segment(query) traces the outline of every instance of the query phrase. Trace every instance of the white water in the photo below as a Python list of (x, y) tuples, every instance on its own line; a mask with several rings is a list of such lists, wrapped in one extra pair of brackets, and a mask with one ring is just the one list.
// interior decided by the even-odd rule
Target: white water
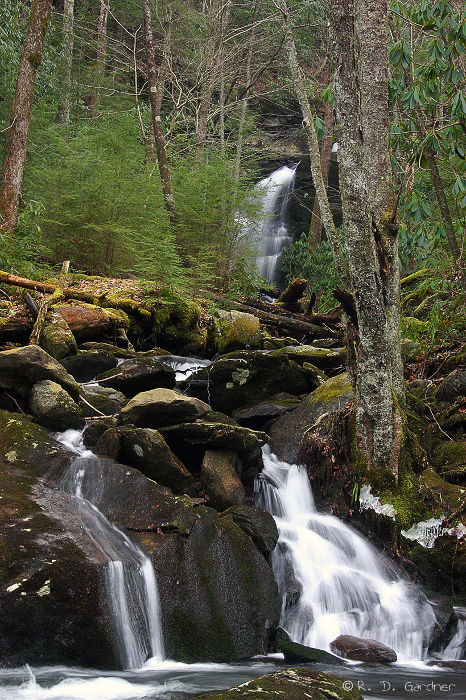
[(163, 355), (156, 358), (159, 362), (168, 366), (175, 370), (176, 374), (176, 383), (187, 379), (195, 372), (211, 365), (213, 361), (205, 359), (194, 358), (172, 355)]
[(466, 633), (466, 608), (457, 607), (455, 611), (457, 619), (457, 624), (456, 631), (449, 643), (442, 651), (441, 656), (446, 659), (460, 660), (464, 658)]
[(342, 633), (377, 640), (396, 650), (399, 660), (420, 659), (425, 657), (426, 649), (435, 621), (433, 609), (422, 592), (403, 577), (397, 568), (364, 539), (336, 517), (317, 512), (306, 469), (280, 461), (266, 445), (263, 449), (264, 470), (257, 481), (256, 488), (259, 492), (259, 505), (274, 515), (279, 531), (279, 542), (272, 555), (272, 565), (282, 598), (281, 624), (289, 633), (292, 639), (309, 646), (328, 650), (331, 642)]
[(76, 457), (59, 483), (60, 489), (74, 496), (76, 506), (84, 531), (95, 550), (95, 555), (106, 564), (106, 575), (107, 597), (111, 609), (123, 667), (128, 668), (140, 668), (148, 658), (163, 659), (163, 648), (159, 599), (155, 575), (151, 562), (142, 550), (100, 512), (98, 505), (104, 493), (105, 485), (102, 472), (101, 460), (83, 446), (82, 431), (68, 430), (56, 436), (57, 440), (76, 453)]
[(286, 223), (286, 211), (296, 174), (297, 165), (292, 167), (284, 166), (278, 169), (258, 183), (257, 188), (260, 205), (261, 213), (259, 222), (254, 224), (250, 223), (246, 224), (247, 234), (255, 245), (258, 255), (256, 263), (258, 273), (264, 278), (271, 282), (278, 281), (280, 270), (280, 259), (284, 248), (291, 244), (292, 239), (289, 235)]

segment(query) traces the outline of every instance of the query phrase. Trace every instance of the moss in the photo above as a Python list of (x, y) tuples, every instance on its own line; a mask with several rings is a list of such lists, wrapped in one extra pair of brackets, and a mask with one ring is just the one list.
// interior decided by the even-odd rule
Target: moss
[(311, 393), (307, 400), (310, 405), (314, 404), (318, 402), (324, 403), (328, 403), (352, 390), (351, 382), (347, 373), (343, 373), (329, 379)]
[(456, 441), (447, 441), (440, 444), (435, 451), (434, 458), (434, 463), (437, 467), (437, 471), (447, 480), (462, 484), (466, 481), (466, 441), (460, 440)]
[(223, 353), (237, 349), (248, 347), (258, 348), (261, 344), (260, 327), (260, 322), (255, 316), (245, 314), (232, 319), (227, 318), (215, 320), (212, 334), (213, 338), (213, 348), (218, 352)]
[(429, 332), (429, 321), (423, 321), (413, 317), (407, 316), (401, 316), (401, 327), (402, 335), (414, 339), (412, 340), (421, 341), (425, 335)]
[(466, 503), (466, 489), (460, 486), (448, 483), (435, 473), (434, 469), (428, 468), (422, 472), (420, 480), (421, 486), (421, 492), (433, 501), (434, 506), (437, 510), (439, 515), (464, 512)]

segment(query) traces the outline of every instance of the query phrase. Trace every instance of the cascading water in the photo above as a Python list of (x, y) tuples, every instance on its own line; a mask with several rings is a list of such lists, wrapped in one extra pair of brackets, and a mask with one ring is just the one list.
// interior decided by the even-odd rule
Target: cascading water
[(286, 213), (296, 174), (297, 164), (291, 167), (284, 166), (276, 170), (269, 176), (260, 181), (257, 186), (261, 215), (258, 223), (247, 225), (247, 235), (252, 239), (257, 251), (257, 272), (264, 278), (271, 282), (279, 282), (280, 270), (280, 259), (284, 248), (291, 244), (292, 239), (288, 232), (286, 221)]
[(293, 640), (315, 648), (329, 649), (330, 642), (342, 633), (377, 640), (396, 650), (400, 660), (424, 658), (431, 633), (436, 621), (432, 607), (419, 589), (404, 579), (396, 567), (379, 553), (366, 541), (336, 517), (316, 512), (306, 468), (280, 461), (266, 445), (263, 449), (264, 469), (256, 483), (256, 489), (259, 493), (259, 505), (274, 516), (279, 530), (279, 541), (272, 555), (272, 566), (282, 597), (282, 610), (281, 623)]
[(107, 592), (123, 666), (127, 668), (140, 668), (149, 657), (163, 660), (163, 644), (161, 630), (159, 598), (154, 571), (149, 558), (121, 531), (97, 509), (105, 490), (101, 460), (83, 445), (82, 431), (68, 430), (56, 436), (57, 440), (77, 454), (58, 484), (60, 489), (72, 495), (85, 533), (95, 549), (96, 556), (106, 563), (106, 576)]

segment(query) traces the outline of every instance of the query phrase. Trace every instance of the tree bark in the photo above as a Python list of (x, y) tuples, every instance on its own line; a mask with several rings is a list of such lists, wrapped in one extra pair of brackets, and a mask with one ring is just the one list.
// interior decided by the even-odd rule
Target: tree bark
[[(241, 161), (244, 136), (244, 129), (248, 103), (248, 95), (246, 93), (241, 102), (241, 110), (238, 131), (236, 155), (235, 161), (234, 176), (236, 180), (239, 180), (241, 167)], [(251, 79), (251, 68), (253, 44), (255, 31), (253, 24), (249, 37), (247, 52), (245, 81), (248, 86)], [(253, 10), (253, 19), (256, 11), (256, 3)]]
[(178, 223), (178, 216), (173, 193), (163, 130), (160, 110), (161, 106), (161, 99), (159, 94), (153, 37), (151, 6), (150, 0), (143, 0), (144, 25), (147, 68), (149, 92), (152, 120), (152, 126), (154, 134), (157, 157), (161, 179), (164, 202), (171, 224), (176, 227)]
[(351, 280), (350, 290), (353, 296), (356, 313), (357, 331), (350, 334), (353, 339), (351, 353), (357, 364), (351, 373), (355, 380), (358, 434), (369, 468), (389, 468), (397, 478), (400, 443), (400, 416), (398, 407), (403, 395), (399, 333), (399, 287), (398, 266), (393, 263), (397, 252), (396, 228), (390, 228), (392, 208), (387, 216), (385, 207), (391, 199), (391, 182), (388, 159), (388, 91), (383, 84), (388, 74), (387, 42), (384, 31), (387, 23), (385, 0), (333, 0), (330, 13), (335, 65), (335, 106), (339, 137), (340, 186), (342, 199), (346, 250)]
[(207, 18), (207, 37), (204, 61), (202, 65), (203, 76), (202, 77), (198, 113), (197, 118), (196, 141), (196, 150), (198, 154), (204, 149), (207, 135), (209, 114), (216, 75), (215, 69), (217, 65), (221, 36), (221, 30), (222, 0), (209, 0), (206, 4)]
[(343, 284), (347, 285), (348, 279), (347, 266), (340, 243), (328, 200), (326, 188), (322, 172), (320, 151), (312, 112), (306, 90), (304, 78), (301, 68), (300, 68), (286, 0), (277, 0), (277, 5), (281, 12), (287, 52), (290, 71), (297, 99), (300, 105), (303, 117), (303, 127), (309, 144), (311, 172), (322, 217), (322, 221), (326, 231), (328, 239), (332, 249), (337, 271)]
[(68, 124), (70, 120), (71, 104), (72, 67), (73, 57), (74, 36), (73, 32), (74, 12), (74, 0), (64, 0), (63, 21), (63, 51), (64, 55), (63, 82), (62, 94), (58, 109), (58, 121), (64, 124)]
[(100, 100), (100, 90), (105, 70), (105, 65), (107, 46), (107, 24), (110, 0), (100, 0), (100, 6), (98, 22), (97, 37), (97, 74), (96, 76), (97, 84), (90, 98), (89, 103), (91, 112), (93, 115)]
[(19, 65), (16, 89), (11, 112), (11, 126), (5, 155), (0, 202), (0, 231), (7, 233), (13, 232), (17, 224), (19, 205), (22, 192), (26, 159), (27, 145), (37, 71), (41, 61), (43, 45), (51, 10), (52, 0), (34, 0), (31, 9), (28, 26)]
[[(333, 138), (333, 109), (331, 105), (327, 104), (325, 110), (324, 124), (326, 132), (322, 140), (321, 161), (321, 167), (325, 187), (328, 188), (329, 173), (330, 169)], [(311, 221), (309, 237), (310, 248), (313, 251), (316, 245), (320, 243), (323, 227), (318, 198), (315, 196)]]

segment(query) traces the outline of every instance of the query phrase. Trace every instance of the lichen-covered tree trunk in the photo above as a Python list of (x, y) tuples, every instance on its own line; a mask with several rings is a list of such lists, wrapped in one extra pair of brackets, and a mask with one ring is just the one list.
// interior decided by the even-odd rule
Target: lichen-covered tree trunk
[[(326, 189), (328, 188), (329, 173), (331, 161), (333, 134), (333, 107), (328, 103), (325, 108), (324, 125), (326, 132), (322, 140), (321, 155), (321, 166), (323, 178)], [(315, 197), (310, 227), (309, 238), (309, 244), (312, 250), (314, 249), (317, 244), (321, 242), (321, 238), (323, 226), (318, 198)]]
[(151, 6), (150, 0), (143, 0), (143, 5), (145, 40), (149, 95), (152, 119), (152, 126), (154, 134), (157, 157), (160, 175), (161, 177), (164, 202), (171, 224), (175, 227), (178, 223), (178, 216), (173, 193), (163, 130), (160, 110), (161, 102), (158, 93), (157, 75), (153, 37)]
[(63, 48), (64, 60), (61, 98), (58, 109), (58, 121), (64, 124), (68, 124), (70, 120), (71, 104), (71, 83), (74, 39), (73, 31), (74, 15), (74, 0), (64, 0), (63, 19)]
[(340, 188), (342, 197), (345, 243), (350, 276), (350, 290), (354, 298), (356, 314), (354, 339), (358, 434), (370, 468), (388, 468), (397, 476), (400, 445), (400, 404), (403, 400), (403, 380), (400, 347), (399, 322), (399, 285), (397, 228), (392, 216), (394, 202), (388, 149), (388, 67), (387, 42), (385, 34), (387, 6), (385, 0), (332, 0), (330, 14), (335, 66), (335, 106), (339, 140)]
[(8, 233), (14, 231), (17, 224), (19, 204), (22, 192), (26, 159), (27, 145), (37, 71), (41, 61), (43, 45), (51, 10), (52, 0), (34, 0), (32, 6), (18, 71), (18, 75), (15, 94), (12, 107), (10, 131), (5, 155), (0, 200), (0, 231)]

